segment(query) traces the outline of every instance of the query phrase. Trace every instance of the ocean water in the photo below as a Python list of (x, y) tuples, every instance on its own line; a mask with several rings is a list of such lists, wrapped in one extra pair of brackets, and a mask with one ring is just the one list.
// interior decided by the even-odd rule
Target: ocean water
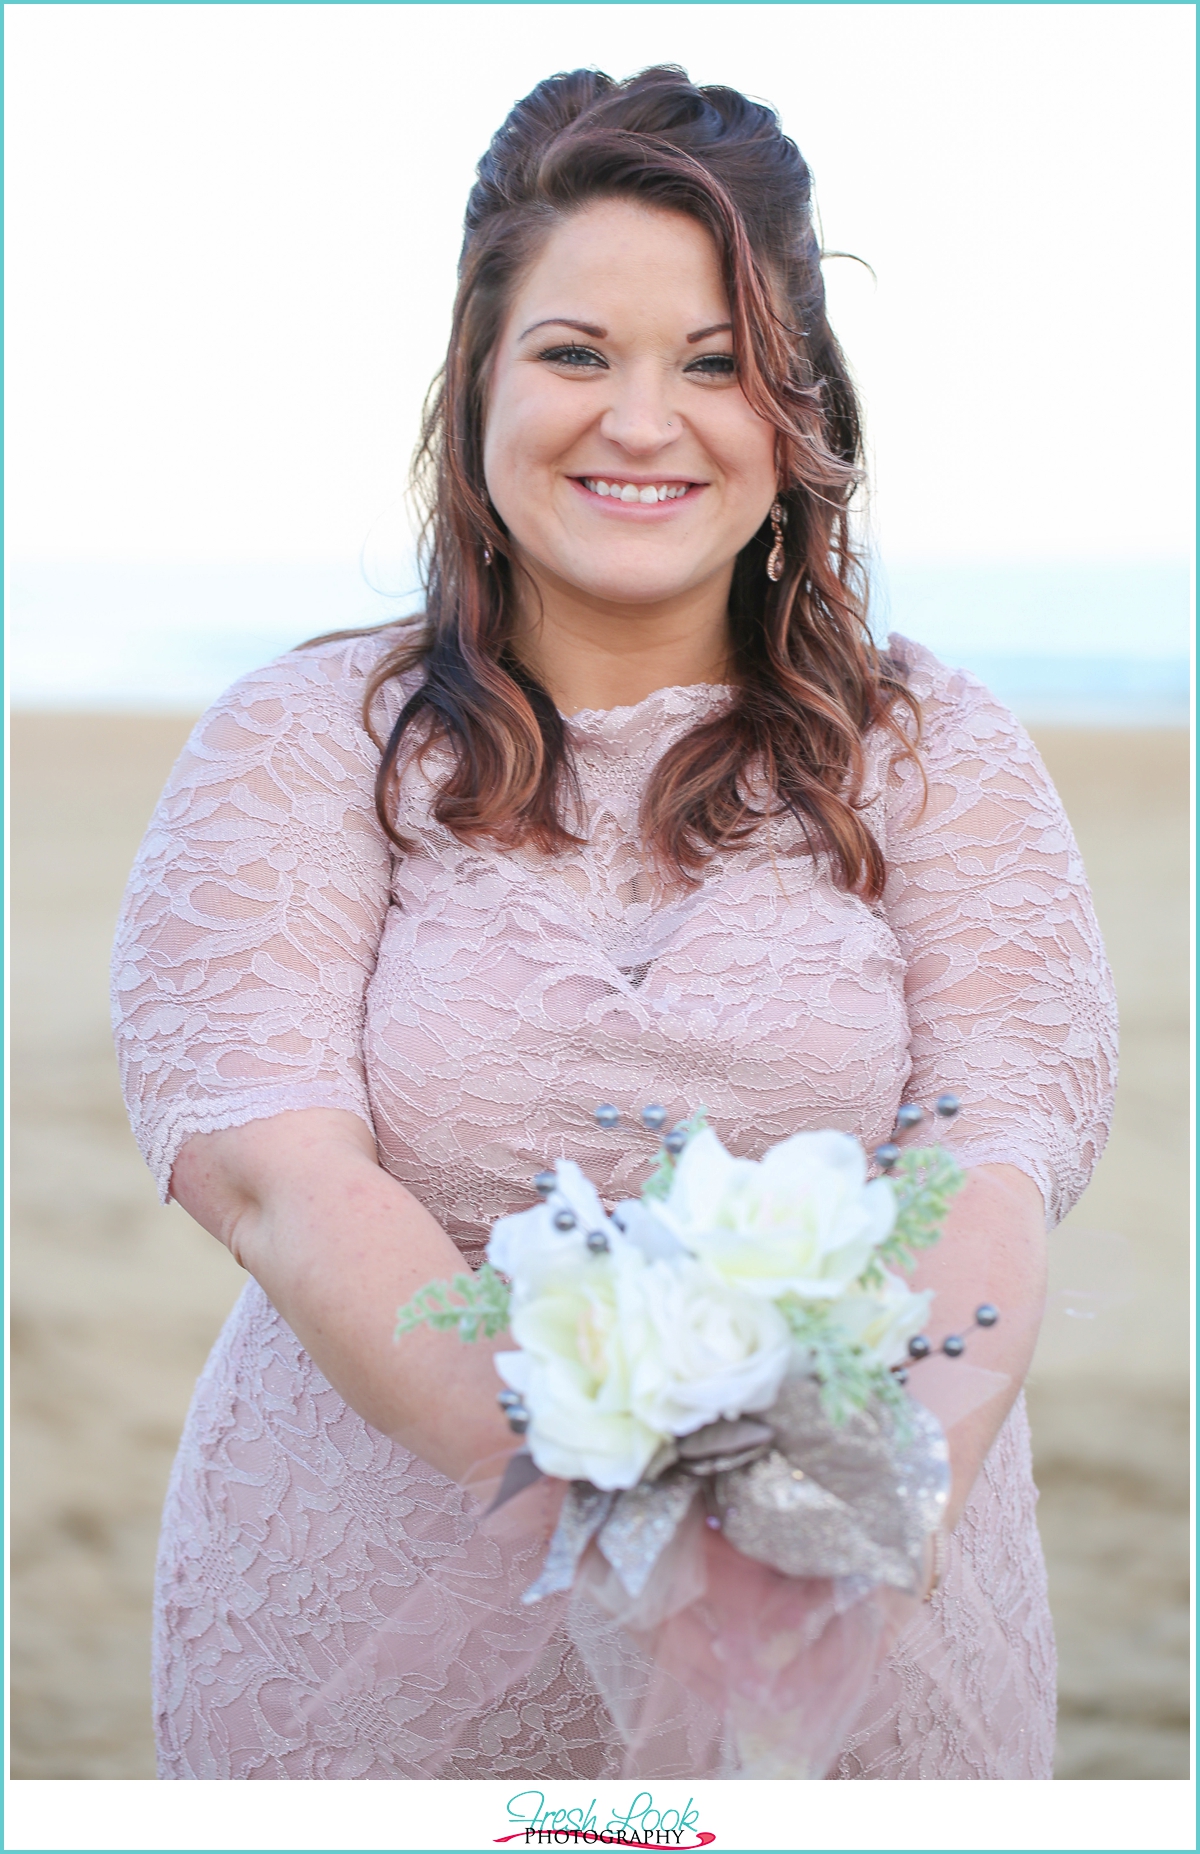
[[(138, 566), (25, 563), (11, 566), (8, 591), (7, 682), (11, 703), (22, 708), (199, 711), (241, 674), (325, 631), (379, 624), (421, 605), (414, 567), (402, 564), (385, 592), (372, 589), (356, 566)], [(874, 574), (873, 623), (878, 636), (895, 629), (926, 644), (945, 660), (976, 673), (1027, 722), (1072, 725), (1182, 725), (1189, 719), (1191, 632), (1189, 574), (1184, 564), (890, 564)]]
[(1191, 577), (1186, 563), (1073, 563), (1040, 563), (883, 565), (874, 574), (872, 616), (878, 637), (893, 629), (923, 642), (946, 661), (974, 672), (1028, 724), (1095, 725), (1182, 725), (1189, 719), (1192, 636)]

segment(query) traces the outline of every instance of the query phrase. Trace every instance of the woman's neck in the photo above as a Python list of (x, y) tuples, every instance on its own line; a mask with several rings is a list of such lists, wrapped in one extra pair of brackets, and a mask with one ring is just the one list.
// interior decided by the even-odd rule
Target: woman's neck
[(538, 584), (539, 597), (526, 599), (513, 645), (565, 715), (635, 705), (660, 688), (724, 683), (733, 680), (728, 619), (728, 584), (704, 587), (671, 600), (645, 606), (609, 605), (570, 588)]

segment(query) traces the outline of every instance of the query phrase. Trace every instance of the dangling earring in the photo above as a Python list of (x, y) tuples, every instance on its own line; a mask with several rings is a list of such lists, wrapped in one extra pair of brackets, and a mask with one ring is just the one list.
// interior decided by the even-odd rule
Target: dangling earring
[(489, 544), (485, 541), (482, 548), (484, 566), (491, 566), (493, 559), (493, 554)]
[(777, 499), (771, 507), (770, 514), (774, 541), (766, 567), (767, 576), (773, 582), (778, 582), (782, 576), (784, 568), (783, 530), (785, 518), (785, 512)]

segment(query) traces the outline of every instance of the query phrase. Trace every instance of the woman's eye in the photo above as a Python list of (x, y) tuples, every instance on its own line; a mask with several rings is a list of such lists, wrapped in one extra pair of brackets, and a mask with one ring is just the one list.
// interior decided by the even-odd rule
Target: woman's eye
[(700, 356), (685, 369), (686, 373), (716, 378), (730, 378), (736, 376), (736, 360), (732, 354), (722, 353), (714, 353)]
[(602, 356), (594, 350), (585, 347), (570, 345), (548, 349), (539, 354), (538, 359), (577, 368), (589, 369), (602, 368), (607, 365)]

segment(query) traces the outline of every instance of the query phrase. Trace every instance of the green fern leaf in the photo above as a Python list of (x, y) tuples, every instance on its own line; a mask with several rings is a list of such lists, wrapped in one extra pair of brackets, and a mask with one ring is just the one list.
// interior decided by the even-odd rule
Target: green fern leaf
[[(457, 1331), (461, 1340), (471, 1342), (481, 1337), (492, 1338), (504, 1331), (509, 1322), (510, 1290), (508, 1285), (488, 1262), (476, 1272), (456, 1275), (450, 1282), (431, 1282), (424, 1287), (396, 1314), (395, 1341), (424, 1324), (436, 1331)], [(459, 1296), (458, 1304), (450, 1299), (451, 1294)]]

